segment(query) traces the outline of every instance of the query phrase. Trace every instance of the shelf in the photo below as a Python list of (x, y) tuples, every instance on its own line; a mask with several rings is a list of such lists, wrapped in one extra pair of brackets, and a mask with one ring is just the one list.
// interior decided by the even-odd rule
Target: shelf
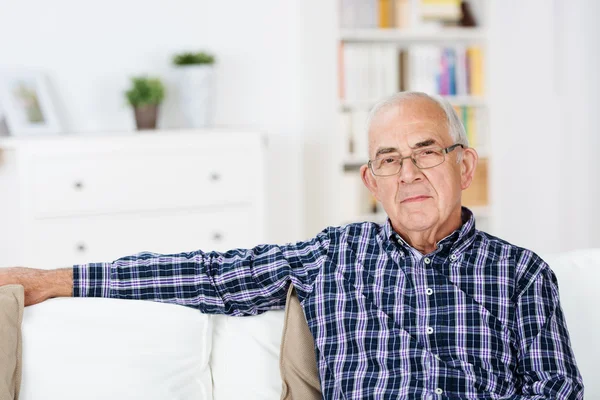
[(470, 43), (477, 42), (482, 42), (486, 40), (486, 34), (485, 30), (478, 28), (447, 28), (432, 31), (428, 30), (379, 29), (353, 29), (341, 30), (340, 35), (340, 41), (348, 43), (379, 43), (384, 42), (402, 44), (452, 44), (458, 42)]
[[(464, 106), (481, 107), (485, 107), (487, 103), (486, 97), (476, 96), (441, 96), (445, 99), (451, 104), (455, 106)], [(358, 111), (369, 111), (377, 102), (377, 100), (367, 101), (341, 101), (340, 104), (341, 111), (345, 112)]]
[(343, 171), (346, 172), (354, 172), (359, 170), (361, 166), (366, 164), (369, 161), (364, 158), (358, 157), (349, 157), (344, 159), (343, 164)]

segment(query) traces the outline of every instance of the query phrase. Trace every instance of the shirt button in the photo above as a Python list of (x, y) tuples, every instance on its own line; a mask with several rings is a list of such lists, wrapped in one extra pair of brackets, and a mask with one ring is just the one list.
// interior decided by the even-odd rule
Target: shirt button
[(434, 330), (432, 327), (427, 327), (427, 334), (433, 334)]
[(427, 288), (426, 290), (426, 294), (429, 296), (433, 294), (433, 290), (431, 288)]
[(450, 258), (452, 261), (456, 261), (458, 257), (456, 254), (452, 254), (450, 257)]
[(430, 264), (431, 262), (430, 258), (427, 257), (425, 258), (424, 259), (425, 264)]
[(441, 360), (440, 356), (436, 354), (435, 356), (434, 356), (436, 360), (441, 361)]
[(440, 388), (436, 388), (435, 391), (436, 394), (439, 395), (443, 394), (443, 390)]

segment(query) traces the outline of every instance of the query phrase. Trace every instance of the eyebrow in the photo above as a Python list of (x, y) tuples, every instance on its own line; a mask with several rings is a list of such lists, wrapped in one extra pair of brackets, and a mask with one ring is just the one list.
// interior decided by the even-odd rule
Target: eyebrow
[(396, 153), (400, 153), (398, 149), (391, 147), (384, 147), (386, 148), (381, 148), (377, 150), (375, 157), (377, 158), (379, 156), (383, 154)]
[[(376, 158), (381, 155), (383, 154), (396, 153), (400, 153), (400, 152), (397, 148), (391, 147), (384, 147), (379, 149), (378, 149), (375, 156)], [(411, 149), (416, 149), (430, 146), (437, 143), (434, 139), (428, 139), (417, 143), (413, 146), (411, 146)]]
[(436, 144), (436, 141), (432, 139), (427, 139), (427, 140), (420, 142), (417, 143), (413, 146), (410, 147), (413, 149), (414, 149), (431, 146), (431, 145)]

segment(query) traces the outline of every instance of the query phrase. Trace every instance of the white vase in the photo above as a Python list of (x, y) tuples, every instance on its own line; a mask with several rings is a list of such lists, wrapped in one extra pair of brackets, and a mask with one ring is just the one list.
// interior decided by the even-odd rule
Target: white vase
[(212, 125), (213, 103), (214, 95), (213, 91), (214, 87), (214, 70), (213, 65), (204, 64), (202, 65), (197, 65), (177, 66), (178, 84), (178, 89), (181, 108), (187, 124), (188, 128), (204, 128)]

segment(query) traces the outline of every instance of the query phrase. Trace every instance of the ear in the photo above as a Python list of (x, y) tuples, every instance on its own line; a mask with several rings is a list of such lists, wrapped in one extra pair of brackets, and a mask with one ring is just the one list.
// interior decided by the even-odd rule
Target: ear
[(378, 198), (377, 181), (375, 177), (374, 177), (369, 169), (368, 165), (364, 164), (360, 169), (360, 173), (362, 180), (364, 184), (375, 198), (380, 201), (379, 196)]
[(460, 163), (461, 175), (461, 189), (466, 190), (471, 184), (474, 177), (476, 168), (478, 161), (478, 155), (475, 149), (471, 148), (467, 148), (462, 150), (463, 154), (462, 159)]

